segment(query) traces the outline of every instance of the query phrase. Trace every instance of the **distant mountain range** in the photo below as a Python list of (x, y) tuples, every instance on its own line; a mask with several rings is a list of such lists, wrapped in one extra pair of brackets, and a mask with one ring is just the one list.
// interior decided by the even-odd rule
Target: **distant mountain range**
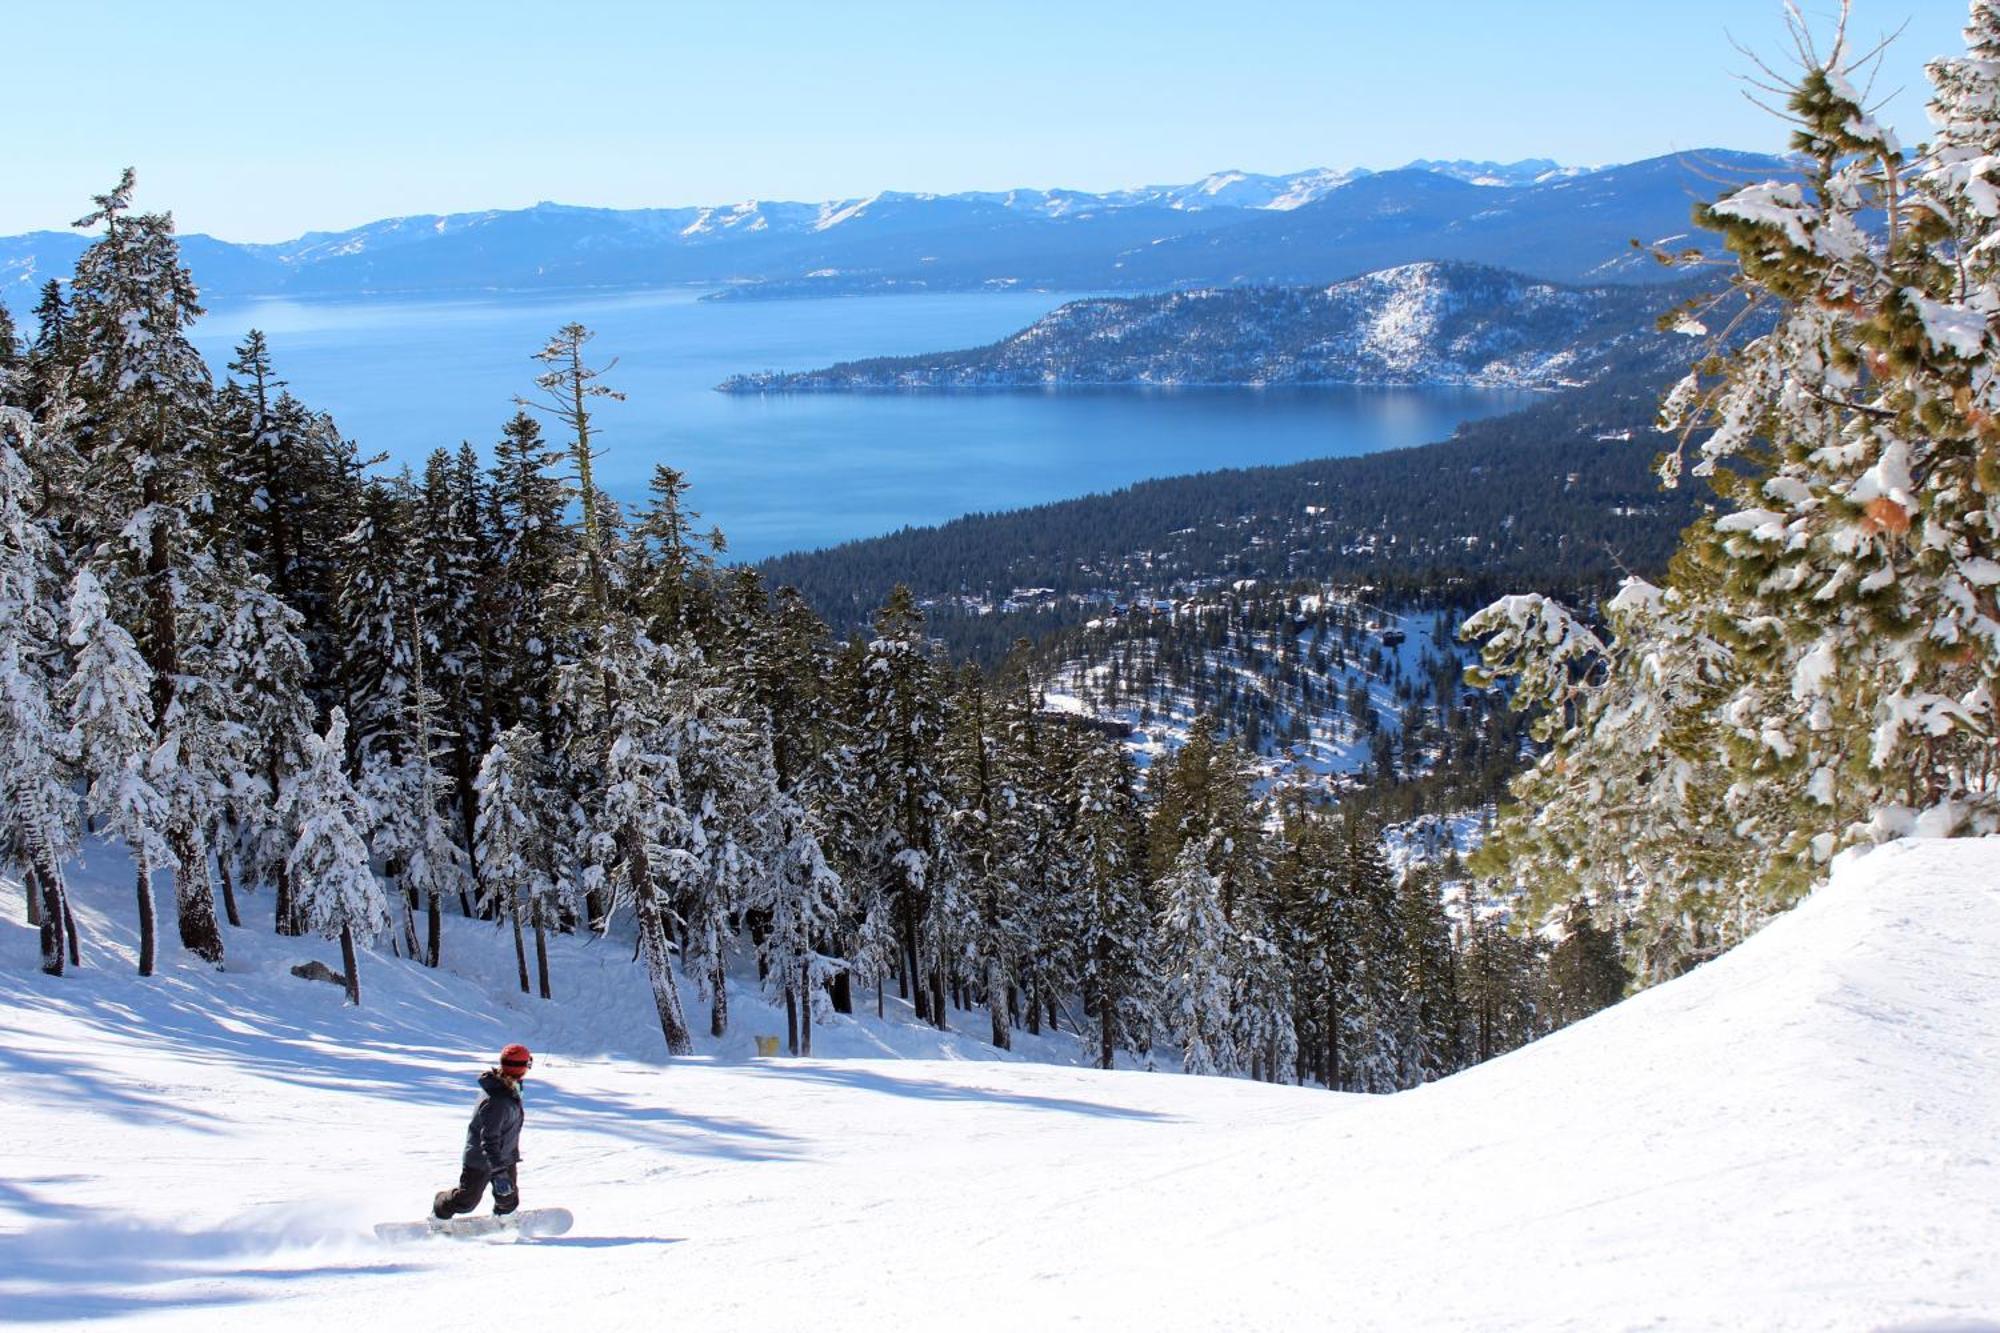
[(1068, 303), (1020, 332), (983, 348), (924, 355), (864, 360), (813, 371), (738, 375), (718, 387), (735, 393), (1100, 385), (1428, 384), (1554, 388), (1593, 380), (1614, 365), (1628, 369), (1686, 356), (1686, 340), (1657, 331), (1654, 320), (1693, 287), (1620, 284), (1570, 287), (1475, 264), (1426, 262), (1396, 267), (1325, 286), (1214, 288), (1126, 298), (1094, 298)]
[[(235, 244), (196, 234), (183, 238), (187, 261), (208, 297), (466, 293), (476, 291), (710, 285), (724, 298), (1017, 288), (1104, 291), (1321, 283), (1418, 260), (1449, 259), (1499, 265), (1556, 281), (1649, 281), (1661, 272), (1628, 244), (1686, 236), (1691, 203), (1744, 180), (1790, 173), (1784, 159), (1708, 149), (1594, 170), (1537, 159), (1508, 164), (1426, 161), (1388, 172), (1314, 170), (1276, 177), (1221, 171), (1194, 183), (1093, 194), (1059, 189), (938, 195), (886, 192), (862, 199), (821, 203), (749, 202), (733, 206), (619, 210), (540, 204), (528, 209), (393, 219), (277, 244)], [(48, 277), (67, 278), (88, 236), (40, 232), (0, 239), (0, 297), (19, 312)]]

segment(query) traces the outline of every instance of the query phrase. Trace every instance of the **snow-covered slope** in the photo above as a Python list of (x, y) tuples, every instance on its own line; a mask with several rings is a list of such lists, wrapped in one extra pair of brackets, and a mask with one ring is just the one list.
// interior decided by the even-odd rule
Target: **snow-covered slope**
[(1319, 288), (1212, 288), (1137, 297), (1071, 301), (1014, 335), (986, 347), (843, 363), (819, 370), (738, 375), (718, 386), (727, 393), (1071, 385), (1437, 384), (1545, 388), (1591, 380), (1610, 364), (1654, 363), (1682, 355), (1687, 342), (1654, 331), (1657, 314), (1691, 294), (1681, 287), (1565, 286), (1475, 264), (1422, 262), (1374, 272)]
[[(491, 1317), (558, 1326), (764, 1328), (1978, 1328), (2000, 1307), (2000, 841), (1900, 844), (1843, 867), (1830, 887), (1727, 957), (1510, 1056), (1417, 1092), (1373, 1099), (1227, 1081), (954, 1059), (976, 1048), (943, 1043), (930, 1060), (745, 1061), (724, 1049), (668, 1069), (648, 1061), (642, 992), (611, 946), (563, 950), (556, 977), (570, 1001), (550, 1008), (509, 998), (501, 942), (454, 931), (455, 954), (494, 959), (486, 976), (444, 976), (371, 955), (366, 1009), (282, 970), (300, 950), (249, 931), (230, 936), (243, 970), (203, 977), (176, 958), (160, 979), (140, 984), (106, 948), (108, 899), (84, 895), (98, 966), (59, 982), (39, 978), (13, 895), (0, 940), (0, 1314), (9, 1324), (112, 1316), (145, 1327), (448, 1327)], [(572, 1206), (579, 1226), (559, 1241), (380, 1246), (364, 1223), (411, 1214), (452, 1175), (473, 1072), (504, 1037), (540, 1045), (523, 1148), (525, 1202)]]

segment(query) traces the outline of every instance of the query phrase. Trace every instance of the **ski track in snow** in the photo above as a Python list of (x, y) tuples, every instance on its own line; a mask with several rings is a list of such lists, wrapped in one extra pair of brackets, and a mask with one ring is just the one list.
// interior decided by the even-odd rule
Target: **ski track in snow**
[[(1622, 1328), (1997, 1329), (2000, 1314), (2000, 840), (1901, 843), (1843, 864), (1830, 887), (1721, 960), (1491, 1064), (1416, 1091), (1383, 1098), (990, 1057), (978, 1014), (954, 1014), (960, 1033), (932, 1034), (899, 1006), (822, 1029), (814, 1061), (748, 1059), (751, 1034), (783, 1029), (748, 984), (732, 998), (733, 1036), (666, 1068), (629, 943), (557, 941), (554, 1005), (515, 995), (507, 937), (477, 923), (451, 922), (443, 972), (365, 953), (362, 1010), (286, 969), (307, 956), (337, 962), (334, 945), (231, 930), (229, 972), (215, 975), (171, 947), (155, 980), (130, 976), (129, 889), (109, 855), (77, 889), (90, 967), (58, 982), (40, 977), (15, 884), (0, 907), (0, 1326), (112, 1319), (141, 1328), (447, 1327), (487, 1309), (602, 1328)], [(535, 1047), (521, 1181), (525, 1206), (570, 1206), (578, 1224), (565, 1238), (382, 1245), (368, 1224), (420, 1217), (430, 1192), (453, 1180), (476, 1073), (505, 1039)], [(1081, 1048), (1068, 1036), (1021, 1039), (1021, 1055), (1076, 1065)]]

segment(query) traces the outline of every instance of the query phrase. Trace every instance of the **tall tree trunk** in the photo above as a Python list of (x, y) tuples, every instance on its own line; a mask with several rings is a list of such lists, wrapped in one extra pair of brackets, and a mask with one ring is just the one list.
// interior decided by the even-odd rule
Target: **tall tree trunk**
[(414, 887), (408, 887), (396, 896), (401, 900), (404, 941), (404, 951), (411, 960), (421, 960), (422, 953), (416, 925), (416, 908), (418, 904), (418, 894)]
[(670, 1057), (692, 1056), (694, 1047), (671, 968), (671, 955), (652, 880), (642, 831), (629, 825), (623, 832), (622, 840), (632, 883), (642, 951), (662, 1033)]
[(155, 974), (157, 947), (157, 927), (150, 875), (151, 867), (142, 855), (136, 869), (136, 886), (140, 932), (138, 974), (144, 978)]
[(516, 886), (509, 884), (507, 900), (507, 909), (510, 920), (517, 962), (518, 984), (520, 991), (524, 994), (530, 993), (530, 982), (521, 919), (518, 891)]
[(186, 823), (177, 823), (169, 832), (169, 840), (174, 859), (174, 879), (179, 936), (184, 947), (211, 965), (221, 965), (224, 955), (224, 947), (216, 914), (213, 887), (209, 874), (207, 852), (197, 831)]
[(240, 928), (242, 924), (235, 895), (234, 880), (231, 865), (232, 857), (224, 843), (217, 846), (216, 865), (221, 887), (226, 920), (231, 927)]
[[(900, 999), (911, 999), (911, 983), (916, 974), (916, 941), (913, 921), (907, 907), (899, 908), (900, 928), (898, 982)], [(919, 998), (916, 1002), (919, 1011), (923, 1006)]]
[(538, 984), (540, 998), (547, 1000), (552, 999), (545, 929), (540, 913), (536, 912), (533, 919)]
[(31, 926), (40, 926), (43, 920), (42, 915), (43, 907), (42, 898), (35, 869), (31, 865), (23, 876), (23, 884), (26, 912), (26, 923)]
[(785, 1001), (787, 1036), (787, 1051), (794, 1056), (801, 1055), (798, 1010), (797, 978), (792, 978), (785, 987)]
[(1115, 1041), (1115, 1025), (1112, 1004), (1100, 995), (1098, 1007), (1100, 1023), (1100, 1038), (1099, 1067), (1106, 1070), (1114, 1069)]
[(426, 893), (426, 942), (424, 962), (427, 967), (438, 968), (441, 958), (441, 905), (439, 897), (435, 891)]
[(943, 968), (935, 965), (930, 972), (931, 1020), (935, 1027), (941, 1030), (949, 1030), (949, 1009), (947, 1004)]
[(66, 888), (61, 897), (61, 902), (64, 928), (67, 939), (68, 958), (71, 966), (81, 967), (79, 934)]
[(58, 875), (44, 875), (31, 863), (23, 876), (30, 902), (36, 905), (42, 956), (41, 969), (46, 975), (63, 976), (65, 960), (65, 928), (62, 881)]
[(274, 888), (275, 908), (275, 930), (280, 936), (295, 937), (303, 933), (298, 919), (294, 892), (288, 867), (281, 861), (276, 868)]
[(989, 956), (986, 969), (985, 985), (993, 1045), (1000, 1050), (1011, 1050), (1011, 1028), (1006, 1000), (1007, 989), (998, 958)]
[(799, 1055), (810, 1057), (812, 1050), (813, 982), (809, 963), (803, 961), (800, 965), (801, 978), (800, 997), (800, 1030)]
[(358, 1008), (361, 1003), (356, 949), (351, 926), (343, 923), (340, 936), (347, 1000)]
[(833, 1008), (836, 1013), (850, 1015), (854, 1012), (853, 1003), (853, 985), (851, 975), (848, 971), (844, 970), (834, 977), (831, 984), (831, 996)]
[[(711, 992), (711, 1036), (720, 1039), (726, 1034), (728, 1019), (728, 1005), (725, 962), (720, 947), (714, 947), (712, 954), (713, 958), (709, 980)], [(719, 941), (712, 938), (710, 944), (719, 946)], [(716, 933), (711, 926), (710, 931), (711, 937)]]

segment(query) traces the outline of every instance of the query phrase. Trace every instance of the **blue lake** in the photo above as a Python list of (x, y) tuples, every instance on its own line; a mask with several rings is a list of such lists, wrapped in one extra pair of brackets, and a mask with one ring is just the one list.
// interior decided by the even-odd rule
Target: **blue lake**
[(846, 298), (776, 302), (700, 302), (692, 290), (461, 298), (220, 303), (195, 329), (195, 341), (219, 374), (245, 330), (261, 327), (270, 340), (278, 373), (307, 404), (330, 412), (362, 449), (418, 468), (431, 449), (470, 440), (485, 453), (539, 367), (531, 358), (558, 326), (575, 319), (595, 330), (597, 363), (618, 359), (604, 382), (628, 394), (625, 403), (602, 401), (600, 483), (622, 499), (640, 499), (655, 462), (667, 462), (690, 475), (694, 507), (729, 537), (731, 558), (756, 559), (983, 511), (1021, 507), (1186, 472), (1372, 452), (1445, 438), (1459, 422), (1515, 409), (1527, 400), (1520, 392), (1452, 389), (1130, 390), (916, 394), (734, 396), (712, 391), (730, 373), (763, 369), (802, 369), (858, 357), (915, 353), (984, 344), (1024, 326), (1068, 298), (1051, 292)]

